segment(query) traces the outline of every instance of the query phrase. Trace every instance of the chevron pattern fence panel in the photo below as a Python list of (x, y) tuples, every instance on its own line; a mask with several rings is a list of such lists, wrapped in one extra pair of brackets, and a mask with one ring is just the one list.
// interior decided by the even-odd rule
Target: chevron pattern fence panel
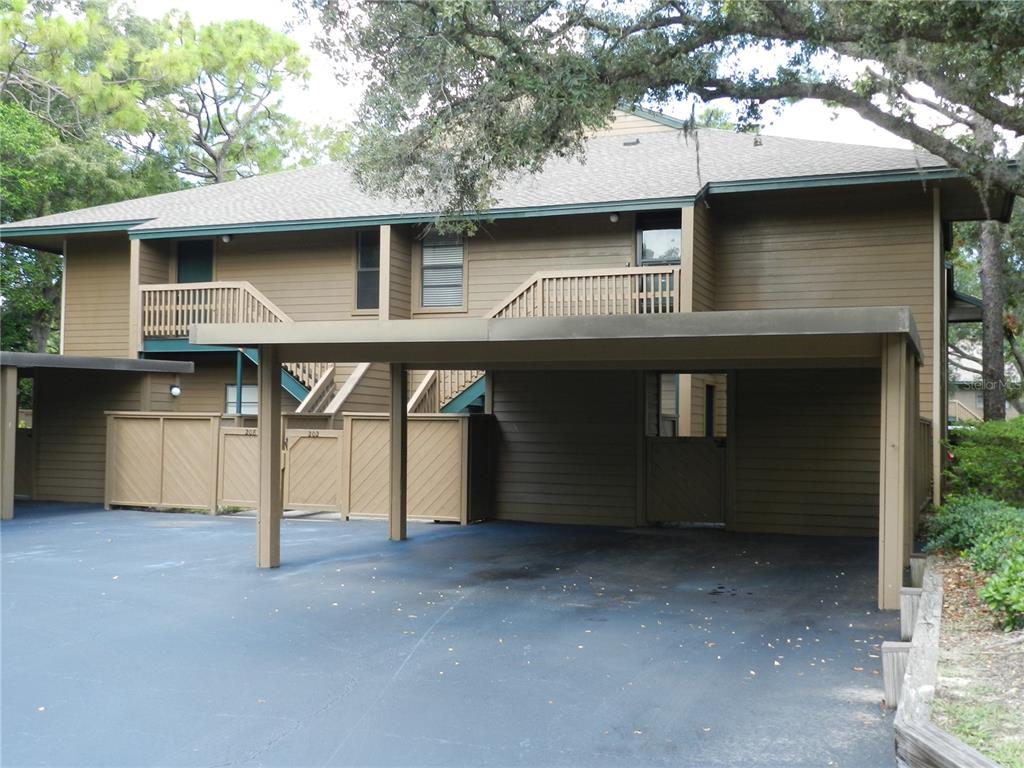
[(180, 414), (140, 412), (107, 412), (106, 505), (209, 509), (216, 507), (219, 414)]
[(310, 429), (306, 430), (288, 430), (286, 434), (286, 446), (284, 492), (284, 508), (317, 511), (341, 511), (342, 447), (343, 430)]
[[(466, 523), (468, 518), (468, 419), (461, 415), (410, 414), (408, 429), (408, 516), (413, 519), (442, 520)], [(389, 504), (389, 464), (390, 436), (387, 416), (382, 414), (345, 414), (344, 485), (343, 510), (344, 515), (387, 516)]]

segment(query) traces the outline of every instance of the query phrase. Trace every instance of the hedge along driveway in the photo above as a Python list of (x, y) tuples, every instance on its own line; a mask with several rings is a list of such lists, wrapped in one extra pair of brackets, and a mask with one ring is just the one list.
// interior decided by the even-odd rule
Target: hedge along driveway
[(892, 764), (892, 719), (881, 710), (876, 643), (897, 637), (895, 616), (874, 611), (876, 543), (871, 540), (729, 535), (709, 530), (620, 530), (494, 523), (465, 527), (411, 524), (408, 543), (388, 543), (383, 521), (289, 522), (282, 526), (287, 565), (269, 572), (255, 569), (253, 520), (79, 508), (23, 508), (3, 530), (3, 765), (163, 765), (726, 766), (876, 766)]

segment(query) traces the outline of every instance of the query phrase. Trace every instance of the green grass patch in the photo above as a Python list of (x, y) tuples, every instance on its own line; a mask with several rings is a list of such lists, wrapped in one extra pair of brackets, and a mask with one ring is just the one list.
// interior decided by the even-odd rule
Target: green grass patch
[(938, 699), (934, 705), (934, 712), (944, 720), (950, 732), (966, 743), (1005, 768), (1024, 768), (1024, 737), (1013, 735), (1015, 727), (1014, 719), (1006, 706), (993, 702), (967, 702)]

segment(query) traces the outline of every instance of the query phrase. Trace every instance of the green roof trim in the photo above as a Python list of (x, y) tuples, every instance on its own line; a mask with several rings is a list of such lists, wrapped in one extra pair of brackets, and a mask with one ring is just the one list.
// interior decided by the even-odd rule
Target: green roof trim
[(187, 338), (165, 338), (161, 339), (145, 339), (143, 343), (143, 352), (155, 354), (164, 353), (190, 353), (195, 352), (238, 353), (238, 347), (211, 345), (201, 345), (191, 344)]
[(117, 221), (88, 224), (70, 224), (50, 226), (16, 227), (0, 225), (0, 239), (9, 236), (53, 235), (66, 234), (80, 234), (100, 232), (114, 232), (127, 230), (134, 226), (145, 223), (148, 219)]
[(853, 173), (811, 176), (781, 177), (777, 178), (720, 182), (709, 182), (705, 187), (710, 194), (722, 194), (761, 191), (884, 183), (897, 183), (914, 181), (956, 178), (965, 176), (960, 170), (945, 167), (935, 167), (876, 172)]
[[(128, 232), (130, 239), (156, 239), (180, 236), (215, 236), (219, 235), (343, 228), (369, 227), (383, 225), (429, 223), (437, 220), (440, 214), (434, 213), (394, 215), (292, 221), (258, 222), (233, 225), (155, 229)], [(514, 219), (554, 216), (655, 210), (674, 207), (693, 207), (696, 196), (681, 196), (677, 197), (531, 207), (499, 209), (463, 216), (469, 220), (491, 220)]]

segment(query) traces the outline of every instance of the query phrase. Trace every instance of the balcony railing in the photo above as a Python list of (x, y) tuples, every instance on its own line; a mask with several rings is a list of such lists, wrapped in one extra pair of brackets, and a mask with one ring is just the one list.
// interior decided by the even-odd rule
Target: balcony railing
[(220, 282), (142, 285), (142, 333), (147, 338), (179, 338), (188, 336), (190, 326), (199, 323), (251, 323), (290, 322), (290, 318), (247, 281)]
[[(187, 338), (191, 325), (199, 323), (258, 323), (291, 322), (290, 317), (250, 283), (246, 281), (219, 281), (215, 282), (141, 285), (142, 331), (145, 338)], [(330, 363), (289, 362), (282, 364), (284, 368), (307, 389), (313, 389), (334, 365)]]
[(680, 311), (680, 269), (676, 266), (663, 267), (633, 267), (579, 271), (539, 272), (496, 307), (489, 316), (499, 318), (554, 317), (608, 315), (661, 314)]

